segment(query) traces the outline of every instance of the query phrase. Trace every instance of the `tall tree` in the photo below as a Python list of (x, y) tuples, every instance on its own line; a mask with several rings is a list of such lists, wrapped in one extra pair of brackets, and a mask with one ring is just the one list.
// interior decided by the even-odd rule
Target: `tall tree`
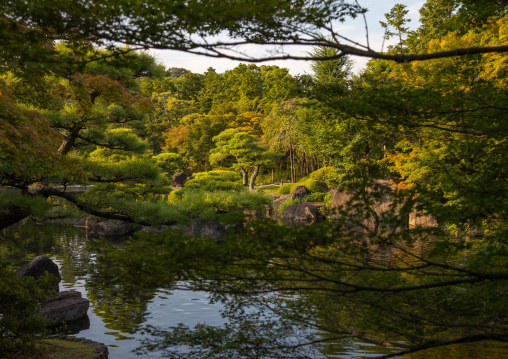
[[(213, 138), (216, 143), (216, 147), (210, 151), (210, 164), (221, 164), (228, 161), (231, 157), (233, 160), (233, 167), (240, 170), (242, 174), (244, 186), (248, 183), (250, 191), (254, 189), (255, 181), (261, 166), (268, 165), (276, 159), (279, 155), (275, 153), (269, 153), (266, 147), (260, 145), (258, 140), (253, 136), (245, 132), (240, 132), (234, 129), (228, 129)], [(248, 177), (249, 169), (252, 169), (250, 180), (247, 183)]]

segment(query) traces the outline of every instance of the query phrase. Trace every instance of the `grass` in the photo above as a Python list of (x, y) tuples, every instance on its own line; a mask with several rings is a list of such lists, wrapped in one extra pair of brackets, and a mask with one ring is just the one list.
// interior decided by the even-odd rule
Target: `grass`
[(33, 352), (26, 354), (17, 353), (15, 358), (19, 359), (91, 359), (95, 357), (96, 351), (95, 345), (55, 338), (53, 339), (44, 339), (37, 342), (35, 350)]
[(265, 193), (275, 193), (275, 195), (280, 187), (280, 185), (271, 185), (269, 186), (257, 187)]

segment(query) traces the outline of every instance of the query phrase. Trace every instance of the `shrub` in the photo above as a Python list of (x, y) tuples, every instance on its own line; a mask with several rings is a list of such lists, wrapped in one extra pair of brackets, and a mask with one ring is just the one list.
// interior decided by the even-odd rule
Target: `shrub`
[(294, 183), (287, 183), (281, 186), (280, 187), (277, 192), (277, 195), (289, 194), (300, 184)]
[(3, 298), (0, 302), (0, 358), (21, 356), (22, 352), (27, 352), (34, 347), (34, 341), (37, 335), (44, 332), (48, 322), (38, 315), (40, 308), (37, 302), (43, 302), (48, 299), (53, 292), (47, 290), (56, 283), (56, 277), (47, 274), (40, 278), (37, 284), (31, 276), (20, 278), (6, 268), (5, 264), (0, 263), (0, 298)]
[(331, 209), (331, 203), (333, 196), (334, 195), (330, 192), (329, 192), (325, 194), (323, 199), (324, 205), (324, 206), (320, 208), (320, 212), (325, 216), (327, 217), (330, 215)]
[(175, 173), (184, 169), (185, 164), (180, 154), (173, 153), (162, 153), (153, 157), (156, 162), (157, 166), (161, 168), (162, 171), (165, 176), (170, 177)]
[(318, 193), (324, 192), (322, 184), (319, 181), (315, 180), (307, 179), (307, 180), (296, 183), (288, 183), (283, 185), (278, 189), (277, 194), (278, 195), (289, 194), (298, 186), (302, 186), (302, 185), (311, 193), (320, 192)]
[(329, 166), (325, 167), (313, 172), (309, 175), (309, 178), (315, 180), (319, 181), (324, 182), (330, 187), (336, 187), (340, 182), (341, 175), (340, 174), (336, 168)]
[(325, 197), (327, 194), (328, 193), (320, 192), (314, 192), (316, 193), (311, 193), (304, 198), (304, 202), (324, 202)]
[(217, 170), (219, 171), (202, 172), (194, 174), (195, 178), (186, 182), (184, 189), (200, 189), (206, 191), (235, 191), (237, 192), (246, 191), (246, 187), (242, 185), (241, 181), (242, 179), (239, 173), (230, 171)]
[(299, 184), (300, 185), (304, 185), (310, 193), (321, 193), (325, 192), (322, 184), (320, 181), (311, 179), (307, 179), (307, 180)]
[(226, 213), (243, 215), (243, 211), (247, 209), (252, 210), (264, 211), (264, 204), (271, 205), (272, 199), (263, 193), (244, 191), (239, 192), (227, 191), (205, 191), (197, 189), (183, 190), (173, 191), (168, 198), (169, 204), (175, 207), (175, 210), (182, 215), (180, 218), (185, 222), (189, 222), (197, 218), (202, 218), (206, 219), (213, 218), (217, 219), (222, 214)]

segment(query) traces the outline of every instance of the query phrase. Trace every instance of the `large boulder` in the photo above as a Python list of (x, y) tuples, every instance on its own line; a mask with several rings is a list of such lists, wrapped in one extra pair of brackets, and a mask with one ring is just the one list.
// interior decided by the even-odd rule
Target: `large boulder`
[(46, 256), (42, 255), (38, 256), (26, 264), (16, 271), (16, 275), (19, 277), (32, 276), (36, 281), (47, 272), (54, 275), (58, 280), (58, 282), (53, 289), (55, 289), (58, 293), (59, 289), (59, 284), (58, 284), (61, 280), (61, 276), (59, 270), (58, 265)]
[(132, 232), (131, 223), (115, 220), (103, 220), (99, 218), (88, 215), (83, 215), (75, 222), (74, 226), (80, 228), (85, 228), (86, 234), (92, 237), (101, 237), (106, 236), (110, 237), (117, 236), (125, 236)]
[(298, 186), (294, 188), (290, 195), (292, 199), (293, 198), (298, 198), (301, 200), (306, 196), (307, 196), (309, 192), (305, 186)]
[(315, 222), (320, 221), (325, 219), (325, 217), (320, 211), (320, 209), (323, 205), (323, 203), (305, 202), (307, 203), (292, 204), (287, 207), (281, 214), (281, 219), (286, 220), (291, 220), (299, 222)]
[(53, 321), (55, 325), (80, 319), (86, 316), (89, 306), (89, 300), (82, 297), (81, 293), (76, 291), (65, 291), (59, 293), (55, 299), (45, 303), (42, 307), (40, 314), (43, 318)]
[(217, 241), (223, 237), (229, 235), (229, 233), (223, 225), (218, 221), (213, 219), (211, 220), (206, 220), (198, 219), (193, 221), (187, 229), (182, 232), (182, 235), (186, 235), (196, 237), (207, 237), (215, 239)]
[(436, 219), (432, 216), (428, 214), (423, 211), (419, 211), (415, 208), (414, 208), (409, 215), (409, 228), (426, 227), (437, 227), (438, 225)]
[(184, 182), (188, 179), (186, 174), (184, 172), (180, 172), (175, 174), (172, 176), (172, 186), (177, 188), (181, 188), (184, 187)]
[[(361, 193), (357, 190), (344, 191), (332, 190), (333, 196), (331, 202), (331, 218), (346, 220), (350, 225), (351, 230), (364, 232), (369, 231), (377, 231), (380, 225), (388, 225), (403, 228), (407, 222), (407, 214), (399, 212), (400, 208), (394, 208), (394, 202), (395, 186), (390, 180), (377, 180), (366, 186), (365, 191)], [(385, 223), (388, 219), (390, 217), (390, 223)]]
[(274, 215), (278, 213), (278, 210), (281, 204), (287, 199), (293, 197), (289, 194), (285, 194), (283, 195), (282, 195), (273, 201), (273, 213)]

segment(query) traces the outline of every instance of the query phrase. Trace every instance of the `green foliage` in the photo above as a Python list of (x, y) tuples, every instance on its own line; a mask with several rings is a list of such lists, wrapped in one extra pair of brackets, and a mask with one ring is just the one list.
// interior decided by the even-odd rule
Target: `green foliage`
[(279, 188), (277, 191), (277, 195), (281, 196), (281, 195), (285, 194), (289, 194), (299, 185), (296, 183), (287, 183), (283, 185), (279, 187)]
[(249, 168), (253, 169), (249, 185), (249, 189), (253, 190), (256, 178), (262, 165), (268, 166), (274, 163), (282, 155), (277, 153), (269, 153), (266, 147), (261, 144), (255, 137), (245, 132), (240, 132), (234, 129), (228, 129), (213, 138), (216, 143), (216, 147), (210, 151), (210, 164), (231, 164), (233, 168), (238, 169), (242, 172), (244, 184), (246, 184), (246, 179)]
[[(397, 36), (399, 41), (398, 45), (389, 47), (390, 50), (396, 50), (401, 51), (404, 46), (406, 40), (404, 36), (406, 36), (408, 32), (409, 28), (404, 26), (412, 20), (404, 18), (410, 11), (406, 9), (406, 5), (401, 4), (397, 4), (391, 9), (390, 13), (385, 14), (386, 22), (379, 21), (381, 25), (385, 30), (385, 39), (388, 40), (393, 36)], [(390, 28), (394, 28), (393, 32)]]
[(13, 210), (18, 211), (25, 211), (33, 214), (37, 216), (42, 216), (51, 209), (51, 205), (43, 198), (35, 196), (31, 196), (16, 189), (10, 188), (4, 188), (0, 193), (0, 212), (6, 213)]
[(304, 197), (303, 201), (306, 202), (323, 202), (327, 194), (328, 193), (320, 192), (313, 192), (315, 193), (310, 193), (306, 196)]
[[(90, 56), (101, 56), (105, 59), (101, 61), (94, 61), (87, 63), (84, 71), (89, 74), (94, 75), (104, 75), (111, 79), (119, 82), (128, 89), (135, 90), (140, 90), (138, 79), (140, 78), (161, 79), (164, 75), (166, 70), (164, 66), (156, 61), (154, 57), (147, 52), (137, 52), (131, 51), (128, 47), (120, 50), (122, 53), (115, 56), (114, 52), (102, 49), (90, 53)], [(62, 42), (59, 46), (65, 46)]]
[(277, 209), (278, 214), (280, 215), (289, 205), (303, 203), (301, 202), (305, 202), (305, 201), (299, 198), (288, 198), (282, 202)]
[[(332, 340), (348, 336), (414, 351), (461, 341), (506, 340), (507, 255), (506, 236), (508, 165), (506, 121), (506, 53), (497, 53), (438, 58), (430, 61), (391, 63), (385, 60), (372, 61), (364, 72), (348, 79), (348, 63), (337, 60), (315, 63), (315, 79), (293, 79), (284, 68), (243, 64), (221, 75), (210, 69), (203, 75), (188, 73), (162, 78), (163, 69), (148, 54), (129, 54), (130, 49), (97, 50), (90, 45), (90, 35), (100, 45), (107, 33), (107, 41), (220, 55), (221, 48), (197, 42), (227, 31), (232, 38), (260, 43), (316, 42), (333, 46), (314, 49), (316, 57), (339, 56), (334, 44), (319, 34), (322, 26), (364, 12), (358, 5), (334, 1), (265, 1), (233, 6), (227, 1), (204, 4), (155, 1), (146, 8), (123, 2), (105, 0), (99, 4), (62, 0), (57, 3), (9, 1), (0, 17), (2, 72), (0, 91), (0, 184), (20, 188), (23, 194), (1, 193), (2, 228), (19, 214), (46, 213), (43, 199), (31, 199), (31, 195), (64, 197), (89, 213), (144, 224), (186, 223), (195, 218), (221, 218), (270, 203), (262, 193), (248, 193), (231, 172), (201, 174), (163, 200), (159, 169), (146, 151), (149, 142), (154, 152), (177, 151), (191, 167), (208, 170), (209, 163), (257, 173), (260, 166), (278, 164), (280, 173), (290, 173), (293, 182), (323, 164), (334, 166), (301, 181), (311, 192), (308, 198), (330, 200), (331, 195), (322, 193), (318, 180), (353, 189), (353, 197), (334, 224), (292, 229), (269, 223), (249, 227), (245, 234), (231, 237), (224, 244), (167, 236), (138, 241), (111, 257), (125, 260), (134, 270), (123, 270), (116, 278), (155, 271), (154, 285), (170, 284), (179, 277), (194, 289), (215, 292), (213, 299), (230, 300), (226, 312), (235, 324), (218, 330), (202, 325), (192, 330), (176, 326), (170, 336), (157, 332), (166, 342), (189, 345), (193, 357), (242, 357), (305, 357), (291, 350), (321, 341), (307, 335), (301, 343), (278, 341), (294, 337), (296, 325), (333, 334)], [(409, 34), (405, 6), (398, 3), (386, 17), (386, 36), (398, 36), (398, 44), (389, 48), (391, 52), (428, 54), (465, 48), (507, 46), (506, 6), (497, 1), (462, 1), (428, 0), (422, 9), (422, 28)], [(383, 194), (365, 185), (377, 178), (390, 178), (398, 189), (385, 214), (373, 209)], [(439, 223), (439, 227), (398, 230), (410, 211), (430, 213)], [(53, 181), (66, 184), (87, 180), (95, 185), (89, 192), (76, 195), (45, 187)], [(278, 323), (265, 322), (252, 308), (276, 311)], [(286, 153), (282, 162), (258, 142), (260, 135), (272, 150)], [(161, 155), (159, 163), (166, 170), (174, 159)], [(297, 184), (286, 184), (277, 193), (290, 193)], [(470, 236), (476, 228), (485, 234), (480, 240)], [(137, 85), (154, 102), (132, 91)], [(68, 62), (89, 62), (78, 70)], [(298, 89), (305, 91), (306, 99), (296, 98)], [(90, 60), (108, 56), (101, 64)], [(64, 39), (57, 46), (48, 39)], [(167, 350), (165, 343), (151, 347)], [(158, 80), (138, 79), (150, 75)], [(451, 228), (461, 230), (451, 237)]]
[[(172, 273), (167, 279), (192, 268), (189, 280), (194, 289), (213, 291), (212, 300), (225, 302), (224, 316), (234, 329), (227, 334), (245, 338), (243, 330), (249, 330), (249, 343), (255, 343), (256, 351), (265, 351), (273, 356), (280, 348), (272, 346), (273, 332), (267, 329), (278, 327), (276, 323), (286, 323), (288, 328), (297, 326), (301, 335), (308, 330), (309, 336), (306, 340), (286, 343), (283, 348), (305, 348), (320, 351), (325, 348), (311, 346), (314, 330), (317, 325), (335, 338), (346, 336), (362, 338), (366, 336), (389, 342), (393, 350), (404, 350), (408, 344), (416, 348), (435, 345), (436, 336), (444, 336), (453, 340), (481, 337), (502, 338), (505, 328), (506, 309), (503, 299), (506, 294), (506, 270), (495, 271), (499, 279), (491, 278), (491, 257), (497, 264), (506, 263), (506, 246), (501, 246), (495, 255), (487, 254), (492, 248), (489, 239), (467, 241), (451, 237), (439, 229), (402, 231), (388, 236), (370, 233), (366, 237), (350, 231), (344, 222), (290, 228), (273, 223), (252, 224), (245, 233), (232, 236), (218, 247), (213, 240), (200, 241), (189, 247), (189, 240), (168, 236), (156, 236), (134, 244), (108, 258), (125, 258), (130, 265), (158, 266), (165, 257), (165, 273)], [(215, 342), (213, 358), (231, 357), (231, 350), (243, 353), (245, 341), (240, 341), (231, 349), (231, 340), (221, 341), (215, 334), (227, 335), (220, 328), (198, 326), (194, 328), (172, 327), (168, 329), (155, 328), (158, 337), (143, 344), (144, 349), (164, 350), (178, 356), (174, 343), (184, 342), (196, 350), (207, 351), (209, 339)], [(132, 260), (131, 250), (143, 257)], [(286, 331), (277, 337), (287, 338), (290, 332)], [(273, 325), (265, 322), (270, 317), (275, 317)], [(485, 327), (489, 328), (489, 334), (482, 334)], [(123, 270), (123, 276), (129, 276), (130, 271)], [(239, 328), (232, 323), (244, 323)]]
[(0, 282), (0, 296), (2, 299), (0, 303), (0, 357), (14, 357), (22, 353), (25, 353), (34, 348), (36, 336), (45, 332), (48, 322), (38, 315), (40, 309), (38, 301), (43, 302), (51, 297), (54, 292), (48, 289), (56, 283), (56, 277), (47, 274), (39, 279), (38, 285), (33, 278), (28, 276), (23, 278), (19, 278), (12, 272), (6, 269), (4, 264), (0, 263), (0, 277), (3, 279)]
[[(111, 181), (112, 182), (126, 181), (141, 182), (147, 180), (157, 182), (160, 175), (160, 168), (149, 158), (140, 156), (130, 155), (125, 152), (117, 152), (106, 149), (97, 149), (91, 153), (88, 157), (80, 160), (82, 169), (88, 173), (89, 177), (92, 181), (105, 182)], [(72, 154), (79, 158), (77, 154)]]
[(330, 188), (332, 187), (336, 187), (338, 184), (340, 175), (337, 170), (337, 169), (331, 166), (327, 166), (329, 167), (324, 167), (309, 174), (309, 178), (315, 180), (326, 183)]
[(302, 185), (311, 193), (320, 193), (325, 192), (325, 190), (321, 182), (316, 180), (310, 179), (306, 179), (306, 180), (299, 182), (298, 181), (298, 185)]
[[(337, 59), (321, 61), (316, 60), (311, 63), (311, 68), (314, 73), (314, 78), (317, 86), (322, 86), (335, 94), (342, 89), (343, 90), (347, 85), (347, 81), (351, 75), (353, 66), (352, 60), (347, 56), (342, 56)], [(324, 58), (337, 56), (340, 52), (338, 49), (327, 47), (316, 47), (309, 53), (312, 57), (319, 58)]]
[(234, 159), (236, 167), (247, 167), (260, 164), (267, 160), (265, 155), (266, 149), (258, 143), (258, 140), (253, 136), (245, 132), (240, 132), (234, 129), (228, 129), (213, 138), (216, 143), (216, 148), (211, 150), (210, 161), (211, 164), (218, 164), (228, 159), (228, 157), (232, 157)]
[(169, 178), (175, 173), (182, 171), (186, 167), (181, 156), (175, 153), (162, 153), (153, 157), (155, 159), (156, 163), (162, 170), (164, 175)]
[[(271, 205), (271, 199), (263, 193), (244, 191), (217, 190), (211, 191), (193, 189), (191, 190), (180, 190), (174, 195), (168, 197), (169, 203), (174, 204), (185, 217), (185, 224), (197, 218), (208, 219), (214, 218), (221, 220), (230, 218), (225, 214), (236, 214), (243, 218), (244, 210), (256, 210), (265, 213), (264, 205)], [(238, 223), (239, 217), (234, 217), (233, 221)]]
[(279, 187), (277, 193), (279, 196), (285, 194), (289, 194), (298, 186), (303, 186), (311, 193), (320, 193), (324, 192), (324, 189), (320, 181), (312, 179), (304, 179), (304, 180), (297, 183), (287, 183)]
[(0, 78), (0, 117), (3, 121), (0, 121), (0, 180), (3, 185), (26, 183), (30, 183), (30, 178), (38, 178), (51, 175), (62, 168), (62, 162), (57, 156), (57, 151), (61, 138), (58, 133), (51, 128), (48, 120), (35, 111), (29, 110), (18, 106), (14, 100), (11, 87)]
[(166, 137), (166, 145), (162, 148), (166, 151), (176, 151), (183, 156), (185, 160), (188, 164), (196, 169), (203, 169), (207, 167), (209, 152), (214, 146), (213, 137), (223, 132), (234, 115), (232, 114), (219, 115), (213, 114), (202, 115), (197, 113), (193, 113), (183, 117), (178, 125), (172, 126), (167, 133), (163, 133)]
[(215, 170), (215, 171), (195, 173), (194, 175), (195, 179), (189, 180), (185, 183), (185, 189), (200, 189), (204, 191), (230, 191), (241, 192), (247, 189), (241, 184), (241, 176), (236, 172), (220, 170)]

